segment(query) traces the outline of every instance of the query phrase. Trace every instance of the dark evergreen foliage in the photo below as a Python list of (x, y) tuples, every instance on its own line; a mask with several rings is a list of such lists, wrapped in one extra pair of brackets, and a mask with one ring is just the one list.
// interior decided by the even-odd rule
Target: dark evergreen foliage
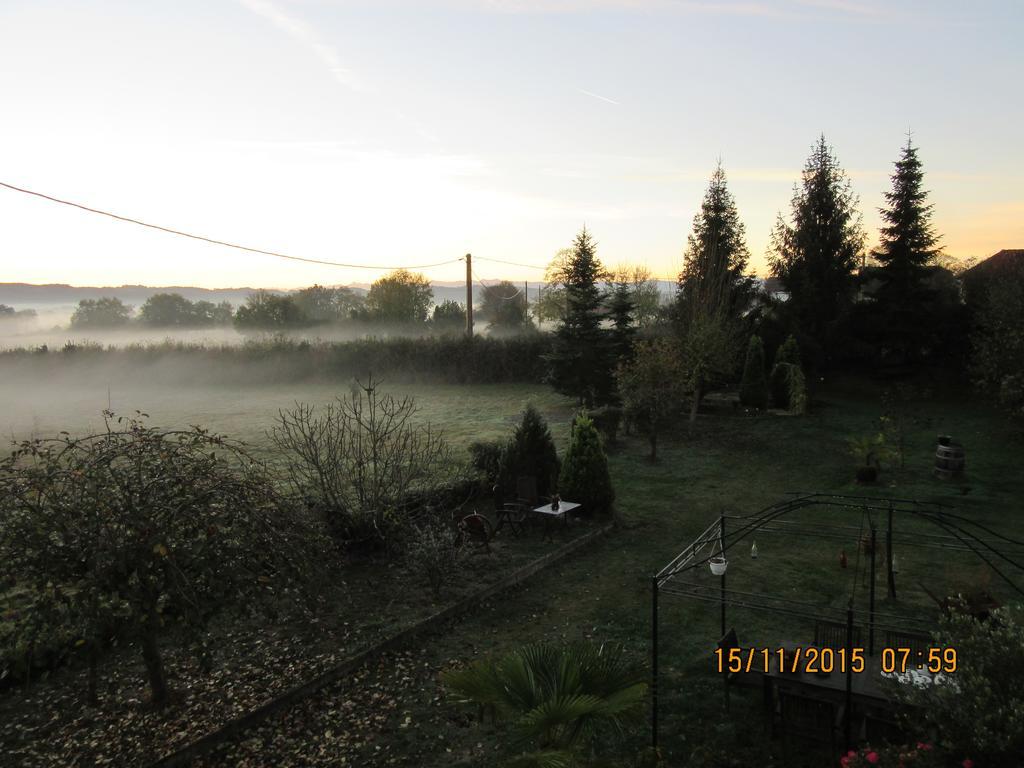
[(720, 162), (711, 178), (699, 211), (695, 216), (684, 256), (684, 266), (679, 278), (678, 295), (680, 314), (684, 321), (697, 313), (705, 315), (721, 312), (733, 318), (743, 310), (750, 283), (742, 276), (750, 257), (745, 241), (745, 228), (739, 217), (734, 198), (728, 188), (724, 170)]
[(598, 284), (607, 274), (595, 253), (595, 244), (589, 232), (584, 228), (576, 237), (568, 259), (558, 278), (566, 293), (566, 311), (555, 332), (552, 351), (548, 358), (550, 367), (549, 380), (558, 392), (577, 398), (579, 403), (589, 405), (606, 403), (611, 397), (613, 389), (612, 372), (612, 351), (607, 332), (601, 327), (603, 296)]
[(754, 335), (750, 338), (739, 392), (740, 402), (745, 406), (760, 409), (766, 408), (768, 400), (768, 385), (765, 373), (765, 364), (763, 344), (759, 336)]
[(614, 499), (614, 492), (611, 482), (607, 459), (600, 436), (592, 420), (582, 411), (574, 420), (569, 443), (559, 477), (558, 492), (563, 499), (582, 504), (583, 511), (588, 514), (610, 512)]
[(636, 303), (634, 287), (627, 273), (617, 274), (616, 279), (610, 284), (610, 291), (608, 299), (608, 312), (612, 326), (610, 331), (613, 360), (615, 364), (629, 359), (637, 328), (635, 318)]
[(791, 379), (793, 375), (788, 366), (794, 366), (802, 374), (800, 352), (795, 336), (791, 335), (777, 349), (770, 378), (770, 385), (772, 404), (778, 408), (790, 408)]
[(859, 199), (853, 192), (847, 175), (839, 165), (832, 149), (822, 135), (815, 145), (803, 171), (801, 184), (795, 188), (792, 200), (791, 225), (780, 214), (771, 238), (768, 256), (773, 275), (781, 280), (789, 294), (786, 306), (791, 322), (801, 329), (819, 362), (826, 362), (835, 357), (844, 334), (854, 293), (854, 272), (862, 255), (864, 236), (857, 207)]
[(919, 357), (935, 342), (930, 321), (934, 309), (932, 305), (935, 292), (928, 282), (929, 266), (941, 252), (936, 246), (939, 239), (931, 223), (933, 205), (926, 203), (928, 193), (922, 188), (923, 172), (917, 151), (909, 139), (895, 165), (891, 189), (885, 193), (887, 205), (879, 210), (885, 224), (881, 229), (880, 246), (871, 254), (880, 266), (876, 273), (881, 282), (875, 293), (883, 351), (900, 362)]
[(502, 455), (499, 475), (502, 489), (507, 493), (514, 493), (517, 485), (517, 479), (521, 477), (535, 477), (538, 496), (544, 497), (549, 496), (553, 493), (560, 466), (554, 442), (546, 422), (534, 406), (528, 405), (519, 424)]

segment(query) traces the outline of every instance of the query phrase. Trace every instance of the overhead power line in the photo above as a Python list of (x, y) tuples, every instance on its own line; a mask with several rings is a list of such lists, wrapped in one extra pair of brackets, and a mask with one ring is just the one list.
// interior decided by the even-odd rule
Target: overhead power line
[[(479, 277), (473, 269), (473, 277), (477, 282), (485, 291), (489, 288), (496, 287), (502, 283), (508, 281), (497, 281), (496, 286), (487, 286), (483, 281), (484, 279)], [(523, 294), (522, 289), (515, 288), (516, 292), (509, 296), (499, 296), (498, 298), (506, 301), (515, 299)]]
[(548, 267), (544, 266), (530, 265), (514, 262), (477, 256), (475, 258), (479, 261), (485, 261), (526, 268), (544, 271)]
[(235, 249), (294, 261), (345, 268), (383, 270), (410, 269), (425, 269), (464, 261), (460, 258), (437, 263), (420, 265), (398, 266), (355, 264), (295, 256), (274, 251), (256, 248), (194, 234), (124, 216), (55, 197), (0, 181), (0, 186), (21, 193), (125, 222), (175, 235)]

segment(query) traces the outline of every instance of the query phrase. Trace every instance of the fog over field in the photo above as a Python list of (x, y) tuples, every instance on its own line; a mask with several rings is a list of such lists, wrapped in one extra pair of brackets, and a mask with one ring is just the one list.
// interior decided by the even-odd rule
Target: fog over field
[[(0, 442), (57, 435), (62, 429), (77, 435), (103, 430), (103, 411), (109, 408), (119, 415), (132, 416), (137, 410), (147, 414), (150, 424), (169, 427), (197, 425), (260, 447), (280, 410), (301, 402), (317, 405), (350, 393), (354, 376), (316, 377), (283, 380), (282, 362), (273, 356), (263, 360), (231, 356), (214, 349), (185, 354), (155, 346), (140, 362), (137, 356), (111, 351), (38, 354), (0, 357)], [(456, 449), (462, 452), (471, 441), (506, 433), (528, 403), (534, 403), (554, 419), (553, 428), (558, 433), (571, 416), (571, 402), (540, 384), (486, 384), (467, 387), (456, 384), (407, 383), (400, 376), (379, 376), (386, 393), (414, 397), (419, 408), (418, 419), (442, 427)], [(482, 434), (480, 424), (488, 425)]]

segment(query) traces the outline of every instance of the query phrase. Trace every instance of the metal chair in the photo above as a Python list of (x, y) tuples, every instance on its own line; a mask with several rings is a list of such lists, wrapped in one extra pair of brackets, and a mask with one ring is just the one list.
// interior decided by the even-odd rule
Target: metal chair
[(529, 521), (530, 509), (519, 501), (509, 502), (504, 500), (500, 486), (496, 485), (492, 489), (494, 498), (496, 526), (495, 534), (507, 525), (513, 534), (518, 536)]

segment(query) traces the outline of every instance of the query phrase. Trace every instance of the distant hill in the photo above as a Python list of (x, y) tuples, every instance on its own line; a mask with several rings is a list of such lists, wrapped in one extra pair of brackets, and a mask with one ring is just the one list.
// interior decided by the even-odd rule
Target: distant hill
[(209, 289), (187, 286), (154, 287), (137, 285), (129, 285), (98, 287), (55, 284), (0, 283), (0, 303), (20, 309), (38, 309), (75, 306), (81, 299), (94, 299), (102, 297), (115, 297), (128, 304), (138, 307), (155, 293), (179, 293), (192, 301), (203, 300), (214, 302), (228, 301), (235, 305), (241, 304), (254, 289), (245, 287), (222, 289)]

